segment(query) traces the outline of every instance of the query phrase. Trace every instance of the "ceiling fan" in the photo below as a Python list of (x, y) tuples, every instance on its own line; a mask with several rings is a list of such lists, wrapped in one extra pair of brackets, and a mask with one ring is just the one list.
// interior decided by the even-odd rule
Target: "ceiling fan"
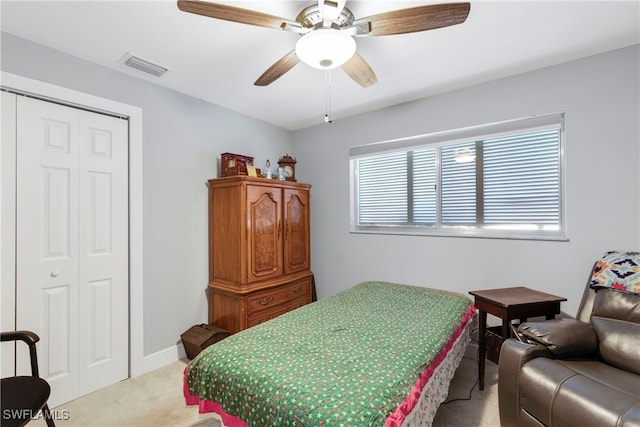
[(377, 82), (377, 77), (372, 69), (362, 56), (357, 53), (354, 37), (391, 35), (417, 32), (435, 29), (463, 23), (469, 14), (470, 3), (452, 3), (421, 6), (387, 12), (363, 18), (357, 19), (345, 5), (346, 0), (319, 0), (301, 10), (295, 20), (280, 17), (257, 11), (227, 5), (195, 0), (177, 0), (177, 6), (182, 11), (223, 20), (294, 32), (301, 35), (296, 47), (277, 61), (260, 76), (254, 84), (258, 86), (267, 86), (282, 76), (301, 61), (315, 68), (322, 69), (330, 69), (340, 67), (357, 83), (363, 87), (369, 87)]

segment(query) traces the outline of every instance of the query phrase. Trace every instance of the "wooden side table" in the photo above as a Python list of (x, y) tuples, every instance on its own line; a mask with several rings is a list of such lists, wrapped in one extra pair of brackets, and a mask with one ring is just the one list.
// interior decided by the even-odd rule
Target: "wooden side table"
[(484, 377), (487, 339), (487, 313), (491, 314), (502, 319), (502, 325), (500, 335), (501, 340), (509, 338), (511, 333), (510, 326), (512, 320), (518, 319), (521, 323), (532, 317), (544, 316), (548, 319), (553, 319), (555, 315), (560, 313), (560, 303), (568, 299), (530, 289), (526, 287), (512, 287), (508, 288), (472, 291), (468, 292), (475, 297), (475, 304), (479, 312), (479, 358), (478, 362), (479, 382), (479, 389), (484, 390)]

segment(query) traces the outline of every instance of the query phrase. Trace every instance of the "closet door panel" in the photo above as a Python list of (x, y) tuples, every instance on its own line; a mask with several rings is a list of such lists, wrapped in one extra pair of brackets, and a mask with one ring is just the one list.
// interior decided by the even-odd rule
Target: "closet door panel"
[[(17, 285), (16, 328), (35, 331), (39, 336), (38, 351), (40, 374), (51, 383), (53, 407), (56, 401), (66, 401), (74, 398), (78, 383), (78, 342), (74, 327), (79, 324), (78, 310), (73, 308), (79, 306), (78, 257), (78, 209), (79, 193), (77, 167), (78, 137), (77, 130), (77, 110), (20, 96), (17, 100), (17, 168), (16, 275)], [(18, 373), (29, 373), (28, 358), (18, 357)]]
[[(126, 120), (20, 96), (17, 100), (16, 222), (16, 328), (35, 331), (41, 338), (38, 348), (41, 375), (50, 382), (52, 389), (50, 403), (52, 407), (128, 377), (128, 126)], [(21, 371), (29, 370), (27, 359)]]
[[(0, 221), (0, 281), (1, 285), (0, 290), (0, 324), (4, 330), (15, 329), (15, 227), (16, 217), (15, 206), (16, 136), (16, 95), (11, 93), (0, 91), (2, 106), (0, 110), (1, 118), (0, 130), (1, 134), (0, 153), (0, 188), (1, 206)], [(15, 374), (15, 344), (9, 343), (3, 343), (0, 347), (1, 377), (11, 376)], [(28, 353), (25, 349), (23, 356), (28, 357)]]
[(80, 393), (85, 394), (126, 378), (128, 374), (128, 161), (128, 126), (126, 120), (80, 110), (78, 124), (79, 140), (78, 167), (80, 199), (79, 234), (79, 316), (81, 320), (79, 332)]

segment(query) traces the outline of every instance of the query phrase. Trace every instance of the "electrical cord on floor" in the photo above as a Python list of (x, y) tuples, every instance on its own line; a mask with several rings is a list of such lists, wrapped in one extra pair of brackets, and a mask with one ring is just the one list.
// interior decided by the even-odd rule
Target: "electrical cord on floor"
[[(468, 393), (468, 397), (458, 398), (447, 400), (444, 402), (440, 404), (442, 405), (446, 405), (453, 402), (460, 401), (467, 401), (471, 400), (472, 392), (478, 384), (479, 382), (479, 372), (475, 382), (471, 388)], [(479, 347), (476, 354), (476, 361), (479, 361)]]

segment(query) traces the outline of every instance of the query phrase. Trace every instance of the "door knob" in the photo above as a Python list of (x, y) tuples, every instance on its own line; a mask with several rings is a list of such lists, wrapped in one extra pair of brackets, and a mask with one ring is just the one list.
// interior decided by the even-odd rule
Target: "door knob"
[(53, 278), (57, 277), (60, 273), (60, 271), (59, 270), (55, 270), (51, 272), (50, 275)]

